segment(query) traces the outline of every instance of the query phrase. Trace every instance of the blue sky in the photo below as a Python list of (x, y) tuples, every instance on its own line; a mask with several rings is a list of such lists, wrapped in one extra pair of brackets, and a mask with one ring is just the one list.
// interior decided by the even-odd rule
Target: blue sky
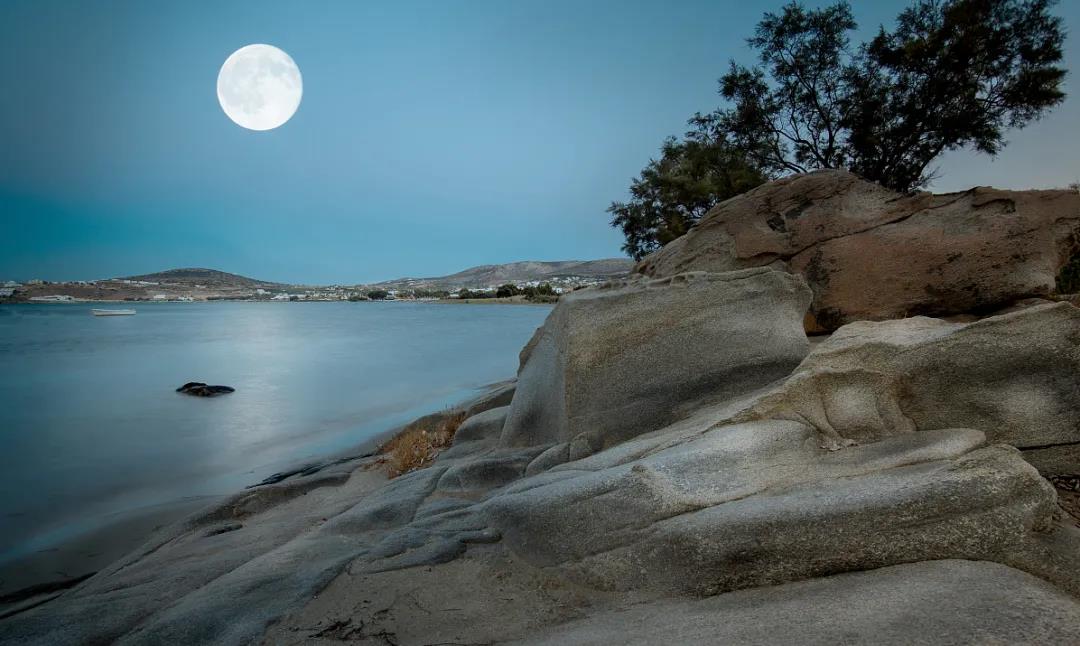
[[(5, 0), (0, 8), (0, 278), (86, 279), (141, 273), (182, 266), (203, 266), (286, 282), (345, 283), (449, 273), (474, 264), (619, 256), (620, 235), (607, 225), (607, 203), (625, 197), (628, 183), (669, 134), (682, 133), (687, 116), (717, 106), (716, 81), (730, 58), (750, 59), (744, 41), (765, 10), (777, 10), (782, 1), (561, 2), (186, 2)], [(1021, 134), (997, 160), (960, 152), (944, 157), (935, 190), (958, 190), (978, 183), (1014, 188), (1061, 186), (1080, 179), (1080, 96)], [(259, 41), (288, 51), (303, 72), (304, 99), (293, 119), (277, 130), (256, 133), (236, 126), (222, 113), (215, 93), (216, 73), (230, 52)], [(852, 3), (864, 31), (889, 22), (905, 2)], [(1056, 8), (1073, 34), (1080, 34), (1080, 3), (1069, 1)], [(1080, 70), (1080, 42), (1068, 41), (1066, 67)]]

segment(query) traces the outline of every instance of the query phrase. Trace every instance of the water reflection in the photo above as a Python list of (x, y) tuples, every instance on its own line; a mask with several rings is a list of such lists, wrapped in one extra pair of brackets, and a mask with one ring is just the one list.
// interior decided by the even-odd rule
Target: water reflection
[[(258, 480), (299, 458), (340, 451), (388, 427), (466, 396), (482, 385), (514, 375), (518, 351), (547, 314), (547, 308), (393, 303), (211, 303), (141, 305), (135, 317), (91, 317), (85, 305), (0, 306), (0, 437), (7, 449), (0, 453), (0, 466), (8, 484), (0, 495), (0, 554), (10, 556), (36, 536), (91, 525), (104, 514), (178, 498), (227, 492)], [(210, 400), (175, 394), (176, 386), (194, 380), (235, 386), (236, 393)]]

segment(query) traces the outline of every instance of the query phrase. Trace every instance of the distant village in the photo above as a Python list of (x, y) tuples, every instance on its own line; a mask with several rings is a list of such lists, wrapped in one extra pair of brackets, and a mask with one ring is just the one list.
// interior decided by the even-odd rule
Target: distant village
[(100, 302), (284, 301), (383, 301), (406, 300), (420, 301), (493, 299), (552, 302), (562, 294), (579, 288), (604, 282), (608, 278), (591, 276), (560, 276), (536, 280), (466, 287), (444, 288), (417, 280), (414, 286), (407, 280), (397, 285), (359, 285), (299, 286), (268, 284), (261, 287), (238, 285), (209, 285), (124, 279), (54, 282), (42, 280), (5, 281), (0, 288), (0, 302), (49, 303)]

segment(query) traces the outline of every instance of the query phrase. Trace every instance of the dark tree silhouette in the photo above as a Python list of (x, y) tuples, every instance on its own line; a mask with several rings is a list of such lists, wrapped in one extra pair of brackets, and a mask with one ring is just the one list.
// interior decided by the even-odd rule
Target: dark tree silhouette
[(622, 229), (625, 239), (624, 249), (632, 258), (639, 259), (683, 234), (710, 209), (721, 201), (746, 191), (765, 181), (765, 175), (747, 161), (745, 156), (722, 140), (714, 140), (702, 131), (689, 134), (685, 140), (679, 141), (672, 138), (664, 142), (659, 159), (651, 160), (630, 186), (631, 198), (626, 202), (613, 202), (607, 210), (612, 216), (612, 225)]
[(793, 1), (778, 14), (766, 14), (748, 44), (758, 51), (759, 65), (749, 69), (732, 61), (730, 70), (720, 81), (720, 92), (731, 105), (692, 119), (691, 123), (717, 137), (727, 137), (756, 164), (774, 174), (825, 168), (846, 168), (895, 190), (908, 191), (924, 186), (934, 176), (928, 166), (945, 151), (969, 147), (993, 155), (1005, 145), (1004, 130), (1025, 126), (1065, 99), (1061, 86), (1066, 71), (1057, 65), (1062, 59), (1063, 33), (1061, 19), (1048, 13), (1056, 0), (919, 0), (899, 15), (894, 32), (881, 27), (877, 36), (853, 52), (847, 34), (857, 26), (847, 1), (812, 11)]
[(882, 31), (861, 51), (860, 62), (851, 79), (851, 107), (847, 113), (848, 145), (851, 170), (902, 192), (924, 186), (934, 175), (929, 166), (942, 152), (968, 147), (993, 156), (1005, 146), (1004, 130), (1024, 127), (1066, 98), (1061, 86), (1066, 73), (1060, 66), (1064, 36), (1060, 19), (1048, 13), (1055, 0), (959, 0), (945, 3), (922, 0), (900, 14), (895, 32)]
[(1057, 0), (917, 0), (899, 15), (891, 32), (882, 27), (871, 41), (853, 49), (848, 35), (857, 27), (850, 5), (844, 1), (814, 10), (792, 1), (777, 13), (766, 13), (748, 42), (758, 55), (757, 65), (748, 67), (732, 61), (719, 86), (727, 105), (689, 119), (691, 129), (682, 140), (669, 139), (630, 186), (630, 200), (610, 204), (611, 224), (623, 230), (626, 253), (638, 259), (682, 235), (713, 206), (774, 176), (825, 168), (847, 169), (902, 193), (923, 187), (934, 177), (933, 161), (946, 151), (967, 148), (994, 155), (1006, 145), (1005, 131), (1024, 127), (1064, 100), (1062, 57), (1064, 35), (1061, 19), (1049, 13)]

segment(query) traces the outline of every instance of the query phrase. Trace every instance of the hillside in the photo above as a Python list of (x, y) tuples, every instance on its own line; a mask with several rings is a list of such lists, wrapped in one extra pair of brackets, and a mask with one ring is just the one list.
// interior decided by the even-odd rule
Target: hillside
[(259, 280), (239, 275), (211, 269), (199, 268), (178, 268), (149, 274), (123, 277), (119, 280), (125, 280), (189, 286), (200, 285), (212, 288), (244, 288), (248, 289), (279, 286), (282, 284)]
[(62, 282), (32, 281), (14, 288), (13, 293), (1, 298), (4, 302), (55, 301), (71, 300), (82, 301), (221, 300), (247, 299), (345, 300), (358, 292), (375, 288), (391, 290), (438, 290), (455, 291), (461, 288), (480, 289), (511, 283), (549, 282), (555, 287), (565, 289), (601, 282), (627, 274), (633, 267), (632, 260), (615, 258), (589, 261), (524, 261), (505, 264), (476, 266), (447, 276), (423, 278), (405, 278), (366, 285), (344, 286), (338, 285), (328, 286), (276, 283), (207, 268), (179, 268), (146, 274), (99, 280)]
[(525, 261), (494, 265), (480, 265), (446, 276), (422, 278), (402, 278), (378, 283), (374, 286), (389, 288), (403, 288), (454, 289), (463, 287), (476, 288), (495, 286), (511, 282), (518, 283), (566, 278), (602, 279), (626, 275), (634, 265), (633, 261), (627, 258), (610, 258), (590, 261)]

